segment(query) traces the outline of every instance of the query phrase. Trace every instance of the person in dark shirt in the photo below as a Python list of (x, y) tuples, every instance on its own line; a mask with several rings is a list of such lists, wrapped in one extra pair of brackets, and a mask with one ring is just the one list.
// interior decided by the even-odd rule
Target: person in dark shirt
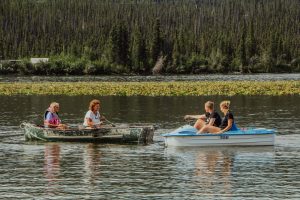
[(220, 134), (230, 130), (234, 128), (234, 119), (233, 115), (229, 109), (230, 107), (230, 101), (222, 101), (220, 105), (220, 108), (223, 113), (224, 113), (224, 117), (221, 122), (219, 127), (208, 125), (203, 126), (199, 131), (198, 133), (211, 133)]
[(192, 119), (197, 119), (196, 124), (195, 122), (194, 126), (198, 131), (206, 125), (209, 125), (219, 127), (221, 124), (221, 118), (219, 114), (214, 110), (214, 102), (210, 101), (207, 101), (205, 104), (205, 111), (206, 113), (202, 115), (187, 115), (183, 118), (185, 118), (185, 120)]
[[(229, 109), (222, 120), (220, 127), (222, 130), (223, 130), (228, 127), (229, 121), (232, 121), (233, 124), (234, 119), (233, 115)], [(224, 133), (226, 131), (225, 129)]]

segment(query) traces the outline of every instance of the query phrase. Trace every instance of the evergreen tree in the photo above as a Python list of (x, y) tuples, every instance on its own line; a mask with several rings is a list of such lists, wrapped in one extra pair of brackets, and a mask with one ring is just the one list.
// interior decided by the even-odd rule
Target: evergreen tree
[(119, 53), (119, 64), (123, 65), (124, 66), (128, 66), (130, 61), (129, 58), (129, 35), (126, 27), (123, 22), (119, 27), (119, 31), (118, 29), (119, 35), (119, 44), (118, 44), (120, 52)]
[(131, 57), (132, 63), (132, 67), (133, 71), (138, 72), (145, 72), (147, 69), (147, 53), (145, 40), (143, 38), (141, 33), (140, 28), (136, 28), (133, 38), (132, 50)]
[(126, 66), (129, 64), (129, 38), (128, 33), (125, 26), (122, 24), (118, 24), (114, 26), (113, 27), (110, 34), (109, 45), (109, 56), (108, 56), (111, 62), (119, 65)]
[(177, 40), (175, 40), (172, 53), (172, 63), (173, 67), (175, 67), (179, 65), (181, 65), (181, 59), (180, 57), (181, 53), (180, 55), (179, 45)]
[(244, 23), (242, 27), (242, 34), (239, 44), (238, 55), (240, 63), (240, 71), (242, 72), (246, 72), (247, 61), (246, 50), (246, 23), (244, 19)]
[(119, 56), (121, 51), (121, 47), (119, 46), (120, 42), (120, 34), (119, 30), (120, 30), (118, 25), (114, 25), (111, 30), (109, 39), (108, 48), (107, 56), (109, 60), (109, 62), (119, 64), (121, 63), (121, 61)]
[(247, 37), (246, 43), (247, 51), (246, 53), (248, 58), (249, 59), (256, 55), (257, 53), (257, 47), (256, 40), (254, 34), (254, 28), (253, 21), (251, 21), (250, 29), (249, 33)]
[(161, 52), (162, 45), (161, 32), (160, 27), (160, 23), (159, 19), (156, 19), (156, 21), (154, 27), (153, 37), (151, 43), (151, 64), (153, 65), (157, 60)]
[[(293, 63), (300, 58), (300, 22), (299, 13), (300, 7), (299, 0), (271, 0), (262, 2), (243, 0), (238, 1), (230, 0), (205, 0), (197, 1), (191, 0), (179, 1), (167, 0), (127, 1), (124, 5), (124, 1), (92, 0), (62, 0), (58, 1), (48, 0), (1, 0), (0, 7), (0, 53), (1, 59), (14, 59), (38, 56), (43, 57), (59, 57), (72, 55), (73, 60), (67, 59), (69, 63), (61, 67), (67, 67), (74, 66), (75, 59), (85, 58), (92, 62), (98, 63), (104, 74), (112, 69), (119, 68), (126, 72), (137, 71), (144, 74), (144, 70), (138, 70), (131, 66), (146, 68), (146, 72), (150, 74), (152, 68), (158, 59), (163, 56), (164, 64), (169, 69), (180, 66), (180, 70), (174, 70), (174, 73), (189, 72), (190, 61), (201, 55), (201, 63), (209, 63), (213, 60), (217, 68), (210, 71), (220, 72), (236, 71), (236, 66), (241, 66), (243, 72), (247, 72), (255, 65), (257, 72), (275, 71), (279, 66), (294, 66)], [(273, 63), (276, 69), (263, 67), (268, 60)], [(135, 27), (139, 27), (141, 36), (136, 35)], [(210, 69), (209, 64), (201, 64), (203, 69)], [(90, 52), (88, 57), (85, 47), (88, 47)], [(292, 70), (298, 71), (295, 66)]]
[(4, 59), (5, 58), (4, 49), (4, 45), (3, 36), (0, 29), (0, 60)]

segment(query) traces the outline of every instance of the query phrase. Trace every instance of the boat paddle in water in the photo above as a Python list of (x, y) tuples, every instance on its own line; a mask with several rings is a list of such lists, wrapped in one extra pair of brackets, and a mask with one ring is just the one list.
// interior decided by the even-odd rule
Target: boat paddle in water
[(196, 146), (200, 147), (207, 146), (267, 146), (274, 145), (275, 135), (275, 131), (272, 129), (259, 128), (237, 129), (233, 131), (228, 131), (224, 133), (220, 134), (210, 134), (212, 133), (197, 134), (198, 130), (193, 127), (194, 126), (186, 125), (177, 129), (170, 133), (164, 134), (163, 135), (165, 143), (165, 146)]

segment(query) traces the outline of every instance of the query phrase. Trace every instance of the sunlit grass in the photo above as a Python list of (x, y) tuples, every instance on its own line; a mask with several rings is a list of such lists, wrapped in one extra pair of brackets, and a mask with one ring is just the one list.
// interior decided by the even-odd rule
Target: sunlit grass
[(59, 82), (21, 83), (16, 82), (14, 83), (0, 83), (0, 95), (91, 95), (110, 96), (108, 95), (117, 96), (135, 96), (139, 95), (144, 96), (194, 96), (217, 95), (226, 95), (230, 96), (235, 95), (300, 95), (300, 81), (224, 81), (201, 81), (199, 82)]

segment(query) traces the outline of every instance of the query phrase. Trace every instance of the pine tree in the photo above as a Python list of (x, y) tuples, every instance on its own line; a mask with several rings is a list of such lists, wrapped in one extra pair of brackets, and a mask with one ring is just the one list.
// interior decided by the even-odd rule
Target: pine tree
[(108, 46), (107, 50), (108, 50), (107, 54), (108, 54), (107, 56), (109, 60), (109, 62), (113, 63), (117, 63), (117, 64), (121, 63), (119, 57), (121, 50), (119, 49), (121, 49), (119, 45), (120, 43), (120, 38), (119, 27), (118, 25), (114, 25), (111, 30), (110, 33)]
[(120, 26), (119, 24), (119, 31), (118, 29), (119, 35), (119, 44), (118, 44), (120, 52), (119, 53), (119, 64), (120, 64), (124, 66), (128, 66), (130, 61), (129, 58), (129, 37), (128, 32), (126, 27), (123, 22)]
[(110, 34), (109, 44), (108, 51), (108, 55), (110, 62), (114, 63), (118, 65), (126, 66), (129, 65), (129, 38), (128, 33), (125, 26), (122, 24), (118, 24), (113, 26), (111, 31)]
[(257, 45), (256, 40), (254, 34), (254, 25), (252, 20), (251, 22), (250, 29), (249, 33), (247, 37), (246, 44), (247, 52), (246, 52), (248, 59), (249, 59), (256, 55), (257, 53)]
[(246, 69), (247, 64), (246, 47), (246, 23), (244, 19), (244, 23), (242, 29), (242, 34), (239, 44), (238, 55), (240, 63), (240, 71), (244, 73), (244, 72), (248, 71)]
[(142, 36), (140, 29), (141, 28), (136, 28), (133, 38), (132, 51), (131, 55), (132, 65), (132, 69), (136, 72), (145, 72), (147, 69), (147, 53), (145, 41)]
[(160, 23), (159, 19), (156, 19), (156, 21), (154, 27), (153, 37), (151, 43), (151, 64), (153, 65), (157, 60), (161, 52), (162, 45), (161, 32), (160, 27)]
[(4, 59), (5, 58), (4, 45), (3, 35), (2, 34), (0, 29), (0, 60)]
[[(271, 60), (266, 58), (270, 56), (273, 63), (283, 66), (291, 66), (293, 60), (300, 58), (299, 15), (300, 5), (297, 0), (271, 0), (262, 2), (243, 0), (237, 1), (203, 0), (169, 1), (171, 0), (128, 1), (124, 5), (124, 1), (70, 0), (55, 1), (51, 0), (1, 0), (0, 7), (0, 53), (1, 59), (13, 59), (37, 56), (43, 56), (56, 57), (60, 55), (66, 56), (73, 55), (73, 60), (68, 60), (69, 65), (73, 65), (74, 60), (79, 59), (86, 54), (84, 46), (92, 49), (89, 58), (92, 62), (104, 63), (109, 68), (115, 66), (126, 72), (137, 69), (128, 67), (142, 61), (147, 67), (147, 73), (152, 72), (148, 68), (152, 67), (161, 56), (165, 58), (163, 64), (171, 67), (178, 62), (181, 68), (179, 71), (189, 72), (189, 62), (195, 53), (207, 61), (211, 60), (209, 55), (217, 55), (220, 51), (223, 58), (221, 63), (223, 67), (229, 63), (229, 70), (241, 65), (242, 71), (249, 72), (249, 66), (253, 67), (260, 60)], [(141, 29), (142, 41), (129, 41), (136, 39), (135, 26)], [(266, 72), (267, 68), (261, 67), (258, 72)], [(205, 68), (209, 68), (208, 64), (203, 64)], [(140, 58), (135, 58), (134, 54)]]
[(172, 65), (173, 67), (177, 67), (177, 66), (181, 65), (181, 60), (180, 55), (181, 55), (179, 47), (178, 40), (175, 40), (172, 53)]

